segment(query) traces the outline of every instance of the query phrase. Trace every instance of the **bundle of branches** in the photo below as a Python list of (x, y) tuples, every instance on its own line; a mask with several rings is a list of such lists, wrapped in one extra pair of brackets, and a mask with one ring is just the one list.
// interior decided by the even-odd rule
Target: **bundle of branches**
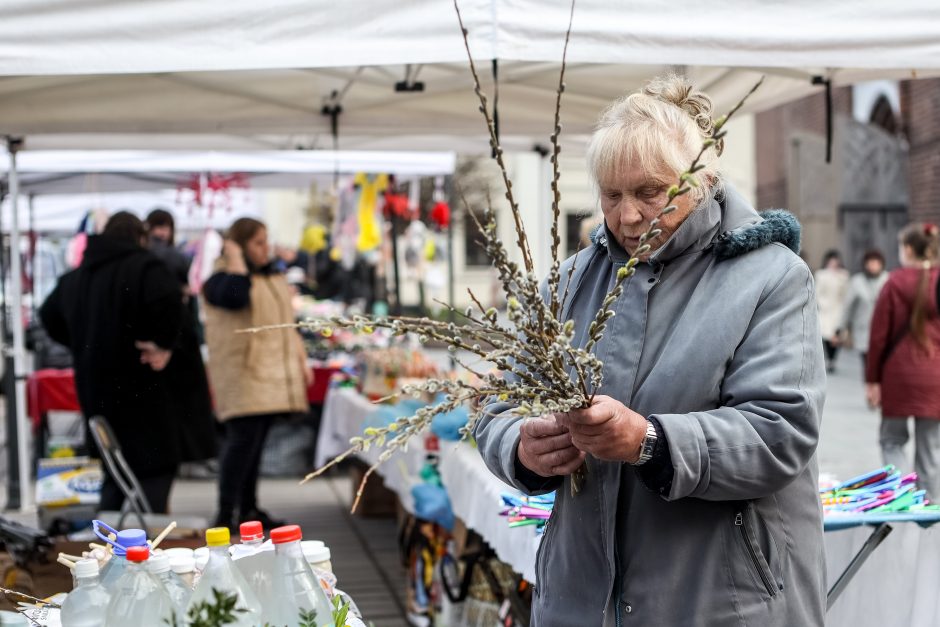
[[(391, 317), (377, 318), (363, 316), (306, 321), (293, 326), (329, 333), (332, 328), (349, 328), (369, 333), (376, 328), (389, 329), (395, 337), (414, 333), (422, 342), (433, 340), (445, 343), (454, 354), (471, 354), (493, 365), (498, 372), (479, 373), (455, 355), (458, 364), (477, 376), (474, 384), (448, 379), (433, 379), (404, 386), (399, 395), (444, 394), (443, 400), (380, 428), (367, 428), (363, 435), (352, 438), (348, 450), (303, 479), (310, 480), (348, 457), (373, 447), (385, 447), (375, 464), (365, 473), (352, 509), (356, 510), (364, 485), (376, 467), (429, 428), (434, 416), (483, 397), (512, 403), (515, 416), (538, 416), (588, 407), (603, 381), (603, 365), (594, 352), (614, 314), (613, 305), (623, 294), (624, 282), (634, 275), (639, 260), (651, 252), (650, 242), (662, 233), (658, 226), (662, 217), (678, 209), (673, 201), (700, 184), (697, 175), (703, 168), (702, 157), (726, 135), (726, 123), (760, 84), (759, 81), (730, 112), (715, 121), (711, 135), (704, 140), (697, 156), (667, 192), (668, 202), (651, 222), (628, 261), (617, 269), (614, 283), (588, 328), (587, 339), (583, 346), (573, 346), (575, 323), (559, 320), (568, 298), (568, 285), (577, 265), (577, 254), (569, 269), (564, 292), (561, 288), (559, 220), (560, 216), (559, 166), (562, 94), (565, 90), (565, 62), (571, 30), (570, 19), (566, 35), (554, 111), (554, 128), (551, 134), (552, 191), (551, 266), (544, 286), (536, 276), (529, 242), (495, 128), (473, 59), (460, 11), (455, 2), (476, 93), (488, 129), (493, 157), (501, 174), (513, 222), (521, 265), (513, 260), (505, 243), (497, 235), (495, 212), (490, 204), (478, 225), (486, 251), (498, 273), (508, 307), (508, 324), (500, 321), (495, 308), (485, 308), (471, 291), (473, 306), (458, 314), (463, 318), (460, 325), (426, 318)], [(473, 405), (464, 435), (470, 434), (483, 409), (483, 403)], [(576, 492), (584, 477), (584, 467), (573, 476), (572, 490)]]

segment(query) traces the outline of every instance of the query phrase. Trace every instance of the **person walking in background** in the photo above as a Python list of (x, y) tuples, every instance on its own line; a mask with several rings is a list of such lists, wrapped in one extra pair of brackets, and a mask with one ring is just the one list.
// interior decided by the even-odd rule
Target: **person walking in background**
[(291, 292), (284, 276), (276, 271), (271, 259), (266, 228), (262, 222), (249, 218), (236, 220), (228, 231), (221, 258), (217, 261), (215, 271), (202, 288), (206, 303), (206, 331), (209, 350), (209, 373), (216, 399), (218, 419), (225, 422), (226, 436), (220, 460), (218, 516), (215, 525), (231, 527), (246, 520), (260, 520), (266, 528), (282, 524), (257, 507), (257, 486), (261, 456), (266, 435), (274, 419), (308, 411), (306, 390), (312, 376), (306, 362), (306, 353), (299, 333), (291, 328), (248, 334), (236, 331), (253, 327), (294, 323)]
[[(177, 344), (183, 318), (181, 290), (164, 263), (145, 249), (145, 230), (142, 221), (126, 211), (111, 216), (101, 235), (90, 237), (80, 267), (64, 275), (39, 311), (43, 325), (54, 340), (69, 347), (73, 355), (77, 393), (85, 419), (101, 415), (108, 421), (154, 512), (165, 513), (180, 458), (178, 425), (170, 403), (171, 392), (165, 371)], [(125, 498), (114, 478), (106, 473), (101, 492), (100, 510), (119, 510)]]
[(849, 273), (844, 269), (839, 251), (831, 250), (825, 254), (821, 268), (815, 272), (815, 279), (819, 316), (819, 325), (823, 343), (825, 348), (826, 367), (829, 374), (834, 371), (836, 357), (838, 352), (838, 340), (837, 336), (843, 313), (845, 299), (849, 280)]
[(837, 335), (839, 346), (851, 345), (860, 353), (864, 367), (869, 344), (870, 326), (876, 300), (888, 277), (885, 268), (885, 258), (879, 250), (868, 250), (863, 257), (863, 270), (851, 277), (845, 303), (841, 326)]
[(183, 317), (179, 339), (174, 349), (174, 359), (169, 363), (166, 372), (172, 394), (170, 399), (173, 411), (179, 423), (181, 462), (201, 462), (215, 457), (217, 452), (216, 428), (207, 376), (201, 350), (201, 331), (198, 316), (198, 299), (192, 297), (188, 284), (190, 259), (175, 247), (175, 220), (171, 213), (162, 209), (155, 209), (147, 216), (145, 224), (148, 232), (148, 248), (166, 264), (180, 286), (183, 306), (182, 311)]
[(908, 418), (914, 416), (915, 448), (914, 468), (919, 476), (919, 482), (931, 500), (940, 499), (940, 363), (940, 316), (934, 297), (938, 281), (938, 243), (940, 231), (935, 224), (914, 224), (905, 228), (900, 234), (900, 256), (902, 267), (891, 273), (877, 300), (872, 321), (866, 372), (866, 396), (871, 407), (881, 407), (880, 443), (885, 463), (894, 465), (902, 471), (908, 471), (910, 466), (903, 449), (909, 438)]

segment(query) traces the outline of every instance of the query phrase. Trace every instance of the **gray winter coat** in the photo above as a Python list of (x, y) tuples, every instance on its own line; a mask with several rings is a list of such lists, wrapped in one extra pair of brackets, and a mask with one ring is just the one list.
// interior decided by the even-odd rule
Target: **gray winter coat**
[[(643, 415), (657, 417), (666, 438), (674, 475), (669, 489), (663, 496), (647, 488), (630, 465), (599, 461), (589, 457), (586, 485), (572, 498), (568, 478), (538, 482), (518, 468), (516, 457), (520, 423), (505, 403), (493, 403), (474, 431), (487, 467), (506, 482), (526, 492), (559, 491), (537, 558), (533, 622), (534, 627), (569, 627), (580, 625), (813, 627), (824, 623), (826, 575), (815, 455), (824, 396), (825, 378), (811, 271), (786, 244), (798, 249), (799, 225), (784, 211), (760, 216), (730, 187), (697, 208), (628, 283), (597, 352), (606, 366), (602, 394), (612, 396)], [(584, 342), (587, 328), (627, 255), (604, 229), (596, 235), (594, 245), (580, 254), (564, 318), (576, 321), (576, 342)]]

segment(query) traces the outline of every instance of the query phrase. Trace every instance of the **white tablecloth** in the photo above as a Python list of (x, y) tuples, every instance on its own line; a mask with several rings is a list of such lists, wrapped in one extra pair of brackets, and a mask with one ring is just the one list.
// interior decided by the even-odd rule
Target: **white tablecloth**
[(440, 469), (442, 480), (450, 498), (455, 515), (463, 521), (467, 527), (477, 532), (493, 549), (501, 561), (505, 562), (530, 582), (535, 582), (535, 556), (541, 537), (537, 535), (533, 526), (510, 528), (505, 517), (499, 516), (502, 506), (500, 493), (515, 491), (493, 475), (485, 465), (477, 450), (468, 443), (441, 442)]
[[(353, 389), (332, 387), (327, 393), (324, 403), (315, 456), (315, 465), (319, 468), (333, 458), (348, 449), (350, 438), (362, 434), (368, 416), (376, 410), (376, 406)], [(378, 467), (375, 474), (381, 477), (387, 487), (397, 494), (402, 505), (410, 513), (414, 513), (414, 504), (411, 489), (414, 484), (420, 481), (417, 477), (427, 458), (423, 443), (412, 442), (407, 452), (400, 452)], [(373, 448), (356, 456), (369, 465), (376, 462), (381, 451)]]

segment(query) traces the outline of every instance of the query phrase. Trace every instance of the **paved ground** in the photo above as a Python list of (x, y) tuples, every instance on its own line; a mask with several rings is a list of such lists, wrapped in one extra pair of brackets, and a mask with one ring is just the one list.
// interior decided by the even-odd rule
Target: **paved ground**
[[(332, 549), (334, 567), (341, 586), (356, 599), (365, 616), (377, 627), (400, 627), (408, 624), (404, 618), (404, 574), (398, 562), (396, 525), (394, 519), (364, 519), (348, 515), (351, 489), (348, 479), (331, 477), (300, 487), (294, 479), (264, 479), (261, 488), (262, 506), (279, 516), (302, 525), (307, 538), (324, 540)], [(821, 471), (844, 478), (873, 468), (881, 463), (877, 442), (878, 414), (868, 409), (864, 401), (860, 361), (857, 354), (846, 352), (840, 356), (836, 372), (830, 377), (818, 455)], [(216, 498), (216, 486), (214, 481), (177, 481), (172, 497), (172, 510), (179, 514), (195, 514), (211, 518)], [(29, 523), (35, 516), (13, 516)]]

